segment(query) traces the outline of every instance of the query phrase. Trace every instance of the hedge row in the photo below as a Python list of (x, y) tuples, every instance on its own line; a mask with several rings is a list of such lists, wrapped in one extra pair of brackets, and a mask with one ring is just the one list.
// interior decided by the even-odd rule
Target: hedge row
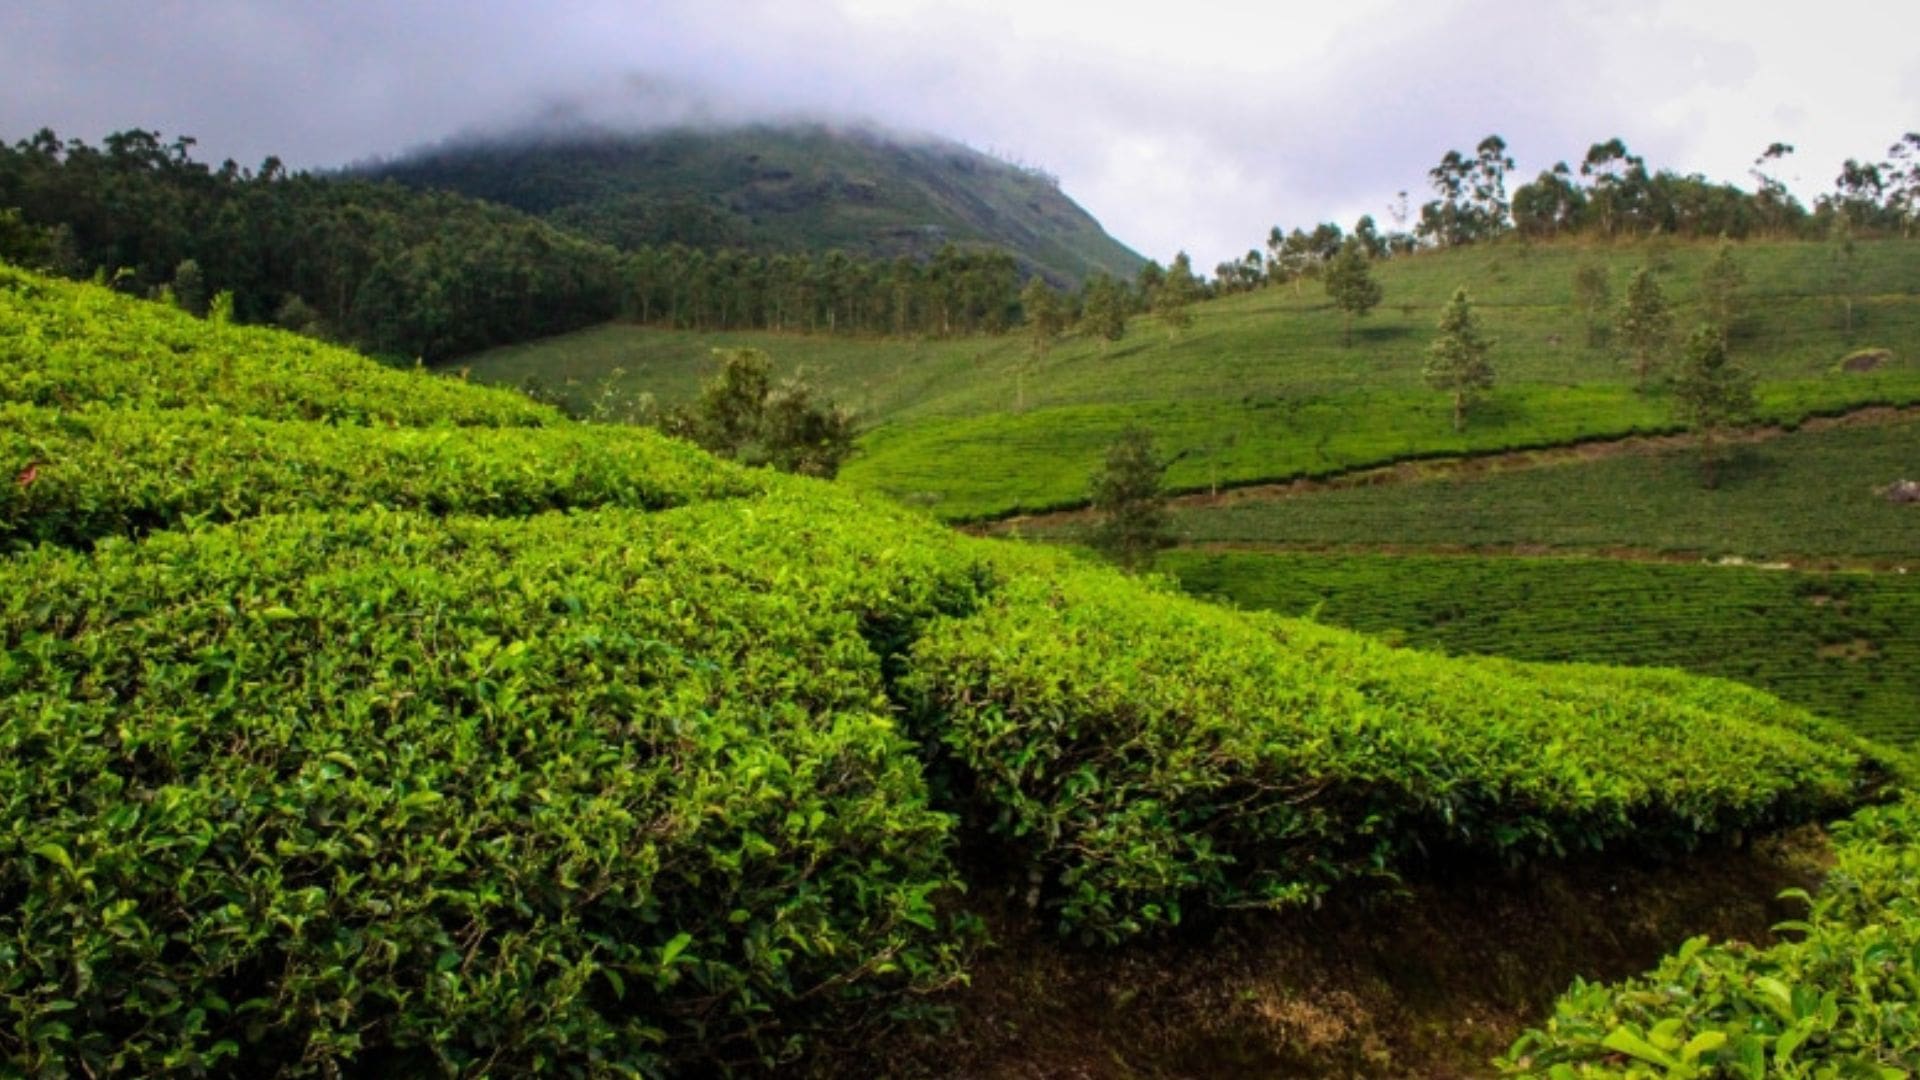
[(215, 407), (243, 415), (352, 424), (536, 426), (558, 422), (559, 414), (516, 393), (382, 366), (352, 352), (289, 333), (206, 322), (164, 305), (131, 299), (109, 291), (32, 274), (0, 264), (0, 400), (69, 407), (89, 403), (156, 408)]
[(958, 886), (947, 856), (951, 819), (930, 806), (915, 753), (889, 717), (873, 641), (916, 619), (963, 611), (986, 585), (982, 568), (953, 551), (921, 545), (914, 527), (778, 499), (647, 514), (613, 511), (498, 522), (401, 514), (303, 515), (102, 545), (90, 555), (44, 547), (0, 564), (0, 1060), (25, 1071), (137, 1074), (216, 1069), (322, 1075), (336, 1070), (653, 1073), (679, 1065), (783, 1061), (819, 1026), (879, 1017), (958, 977), (967, 927), (941, 911)]
[(0, 468), (9, 482), (0, 482), (0, 551), (12, 544), (48, 542), (82, 547), (104, 537), (140, 535), (158, 529), (305, 509), (353, 510), (380, 507), (489, 516), (521, 516), (543, 511), (606, 505), (653, 509), (763, 491), (767, 475), (720, 461), (690, 446), (635, 427), (598, 429), (572, 424), (540, 429), (364, 428), (255, 419), (196, 409), (156, 410), (97, 408), (66, 411), (21, 404), (0, 404)]
[(1907, 1077), (1920, 1067), (1920, 799), (1911, 796), (1897, 805), (1869, 809), (1832, 829), (1838, 865), (1815, 898), (1805, 919), (1783, 926), (1792, 939), (1766, 949), (1692, 939), (1647, 975), (1612, 985), (1577, 982), (1557, 1004), (1549, 1023), (1522, 1036), (1499, 1064), (1507, 1074), (1571, 1080), (1584, 1077), (1740, 1078)]
[(1744, 688), (1665, 675), (1444, 658), (1394, 650), (1354, 634), (1161, 596), (1102, 573), (1014, 580), (974, 616), (935, 623), (915, 646), (907, 690), (972, 791), (975, 812), (1033, 868), (1064, 929), (1112, 940), (1180, 918), (1185, 904), (1280, 906), (1312, 900), (1341, 878), (1390, 871), (1420, 850), (1459, 846), (1510, 857), (1632, 846), (1683, 847), (1712, 834), (1839, 813), (1879, 790), (1899, 763), (1834, 726)]

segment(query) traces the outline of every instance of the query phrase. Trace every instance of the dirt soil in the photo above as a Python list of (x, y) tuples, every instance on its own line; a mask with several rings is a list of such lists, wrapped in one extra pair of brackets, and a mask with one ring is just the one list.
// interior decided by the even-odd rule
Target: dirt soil
[(1828, 862), (1824, 835), (1805, 829), (1747, 846), (1731, 845), (1666, 862), (1616, 857), (1515, 869), (1475, 862), (1436, 868), (1427, 879), (1396, 891), (1348, 892), (1318, 911), (1240, 914), (1211, 926), (1189, 926), (1170, 938), (1119, 949), (1083, 949), (1061, 939), (1009, 897), (975, 896), (975, 904), (1001, 904), (987, 916), (997, 945), (977, 959), (971, 986), (948, 996), (954, 1019), (946, 1031), (898, 1038), (854, 1055), (839, 1054), (823, 1073), (1026, 1080), (1157, 1080), (1180, 1077), (1463, 1077), (1492, 1075), (1490, 1063), (1526, 1027), (1540, 1022), (1574, 976), (1610, 980), (1641, 972), (1694, 934), (1766, 944), (1774, 924), (1801, 914), (1796, 904), (1775, 899), (1783, 888), (1815, 888)]

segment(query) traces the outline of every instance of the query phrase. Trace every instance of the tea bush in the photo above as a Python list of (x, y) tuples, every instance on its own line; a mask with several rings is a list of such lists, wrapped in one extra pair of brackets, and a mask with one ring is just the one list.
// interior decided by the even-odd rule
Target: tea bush
[(502, 517), (604, 505), (655, 508), (756, 493), (765, 486), (761, 474), (721, 461), (685, 444), (636, 427), (599, 429), (570, 423), (549, 428), (362, 428), (256, 419), (200, 409), (154, 410), (91, 407), (65, 411), (21, 404), (0, 404), (0, 468), (12, 482), (0, 482), (0, 544), (47, 541), (82, 546), (104, 537), (302, 509), (348, 510), (381, 507)]
[(297, 338), (210, 324), (91, 289), (0, 270), (0, 467), (0, 660), (0, 1071), (39, 1075), (638, 1074), (791, 1067), (816, 1038), (924, 1011), (927, 993), (962, 979), (973, 930), (958, 868), (1001, 867), (1071, 932), (1113, 940), (1179, 920), (1189, 907), (1307, 903), (1339, 881), (1461, 851), (1516, 858), (1606, 847), (1674, 849), (1720, 832), (1829, 816), (1874, 796), (1906, 763), (1761, 694), (1675, 675), (1422, 656), (1314, 625), (1212, 608), (1049, 552), (959, 537), (920, 516), (812, 481), (739, 470), (644, 432), (577, 425), (500, 393), (392, 370)]
[(1506, 1073), (1569, 1080), (1582, 1077), (1740, 1078), (1907, 1077), (1920, 1067), (1920, 801), (1911, 796), (1897, 805), (1869, 809), (1833, 828), (1837, 866), (1818, 895), (1810, 898), (1808, 916), (1781, 928), (1793, 938), (1765, 949), (1692, 939), (1647, 975), (1612, 986), (1578, 981), (1559, 1001), (1547, 1026), (1524, 1034), (1500, 1063)]
[(61, 407), (92, 402), (153, 408), (214, 407), (250, 416), (359, 424), (537, 426), (558, 422), (558, 412), (511, 391), (469, 385), (423, 372), (388, 369), (352, 352), (290, 333), (204, 322), (173, 308), (0, 266), (0, 400)]
[(813, 506), (773, 502), (644, 515), (618, 511), (499, 522), (386, 513), (297, 516), (103, 546), (90, 556), (43, 547), (0, 568), (0, 1058), (28, 1071), (140, 1074), (225, 1068), (303, 1074), (356, 1068), (653, 1072), (681, 1061), (779, 1061), (818, 1025), (855, 1019), (956, 978), (965, 931), (938, 908), (958, 887), (946, 855), (951, 821), (929, 806), (915, 755), (889, 719), (867, 634), (877, 612), (902, 619), (964, 609), (984, 579), (967, 559), (919, 551), (880, 517), (836, 526)]
[(1390, 872), (1420, 850), (1453, 845), (1516, 858), (1607, 847), (1682, 847), (1724, 830), (1772, 825), (1845, 810), (1884, 785), (1899, 762), (1827, 723), (1743, 688), (1667, 675), (1452, 659), (1393, 650), (1350, 633), (1142, 592), (1107, 575), (1085, 572), (1014, 579), (976, 615), (936, 623), (915, 646), (908, 687), (970, 785), (980, 818), (1034, 866), (1063, 928), (1113, 940), (1179, 918), (1194, 898), (1218, 907), (1309, 902), (1343, 877)]

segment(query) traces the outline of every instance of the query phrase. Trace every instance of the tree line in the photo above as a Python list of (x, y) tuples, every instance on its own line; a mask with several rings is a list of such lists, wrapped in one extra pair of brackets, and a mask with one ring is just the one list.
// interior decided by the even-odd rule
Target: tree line
[(1561, 161), (1508, 192), (1515, 164), (1501, 135), (1488, 135), (1470, 151), (1448, 150), (1426, 176), (1434, 196), (1415, 210), (1404, 190), (1389, 211), (1395, 226), (1384, 232), (1371, 214), (1360, 217), (1350, 232), (1329, 221), (1307, 229), (1272, 226), (1263, 246), (1216, 265), (1209, 293), (1231, 293), (1319, 278), (1349, 244), (1369, 260), (1515, 237), (1532, 241), (1564, 237), (1630, 238), (1648, 236), (1826, 238), (1837, 233), (1913, 236), (1920, 227), (1920, 132), (1909, 132), (1892, 144), (1881, 161), (1846, 160), (1835, 178), (1832, 190), (1817, 197), (1811, 210), (1794, 197), (1777, 174), (1795, 147), (1775, 141), (1756, 157), (1750, 170), (1753, 190), (1665, 169), (1653, 170), (1618, 137), (1592, 144), (1577, 165)]
[(862, 259), (838, 251), (768, 255), (667, 246), (617, 250), (506, 207), (450, 193), (415, 190), (394, 182), (290, 172), (274, 157), (249, 170), (228, 161), (215, 168), (193, 158), (194, 140), (139, 129), (111, 134), (97, 147), (45, 131), (0, 149), (0, 258), (72, 277), (96, 276), (122, 290), (171, 300), (203, 316), (217, 293), (231, 293), (233, 317), (245, 323), (270, 324), (355, 345), (371, 354), (430, 362), (625, 317), (649, 324), (696, 330), (759, 329), (803, 332), (948, 336), (1005, 333), (1021, 321), (1021, 267), (1005, 250), (947, 247), (927, 261)]

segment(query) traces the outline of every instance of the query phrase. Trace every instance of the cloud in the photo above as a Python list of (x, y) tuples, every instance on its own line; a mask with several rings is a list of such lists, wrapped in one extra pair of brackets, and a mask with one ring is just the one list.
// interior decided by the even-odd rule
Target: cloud
[(198, 136), (208, 156), (320, 166), (391, 154), (463, 131), (568, 120), (639, 125), (791, 117), (858, 119), (949, 136), (1049, 169), (1119, 237), (1163, 260), (1185, 247), (1203, 267), (1257, 245), (1269, 227), (1377, 216), (1401, 188), (1422, 200), (1425, 172), (1448, 148), (1467, 149), (1491, 131), (1505, 136), (1526, 175), (1616, 134), (1655, 164), (1739, 181), (1758, 150), (1777, 138), (1797, 145), (1803, 197), (1827, 186), (1845, 156), (1874, 157), (1920, 117), (1920, 7), (1892, 7), (1852, 21), (1750, 2), (1674, 0), (1631, 8), (1553, 0), (1522, 5), (1466, 0), (1407, 6), (1376, 0), (1338, 5), (1111, 0), (1100, 5), (1034, 4), (1025, 0), (840, 0), (824, 3), (575, 0), (534, 5), (493, 0), (304, 4), (233, 0), (144, 0), (0, 10), (0, 70), (9, 71), (0, 134), (17, 139), (44, 125), (89, 138), (134, 125)]

